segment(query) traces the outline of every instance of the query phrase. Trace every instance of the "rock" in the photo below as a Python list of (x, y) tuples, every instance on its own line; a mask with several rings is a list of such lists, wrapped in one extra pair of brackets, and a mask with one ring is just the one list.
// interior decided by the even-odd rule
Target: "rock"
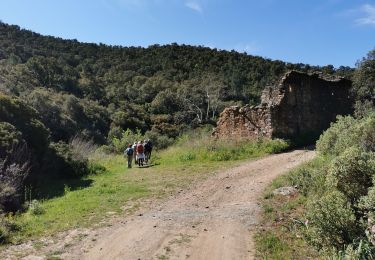
[(299, 191), (294, 187), (293, 186), (290, 186), (286, 187), (281, 187), (279, 188), (274, 190), (273, 193), (275, 195), (280, 195), (287, 196), (295, 194), (295, 193)]

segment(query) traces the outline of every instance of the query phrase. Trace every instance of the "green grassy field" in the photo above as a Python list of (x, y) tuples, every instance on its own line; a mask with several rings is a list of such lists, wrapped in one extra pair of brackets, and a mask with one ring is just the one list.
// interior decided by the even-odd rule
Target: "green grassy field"
[(65, 187), (63, 194), (53, 198), (40, 201), (40, 206), (43, 210), (43, 214), (35, 215), (30, 211), (11, 217), (16, 224), (20, 228), (12, 235), (11, 242), (18, 242), (43, 236), (51, 235), (60, 231), (81, 227), (88, 227), (105, 222), (104, 220), (110, 216), (130, 213), (142, 206), (142, 201), (147, 198), (158, 199), (165, 198), (180, 189), (184, 189), (192, 183), (205, 179), (219, 170), (232, 166), (240, 160), (255, 158), (271, 153), (280, 152), (289, 146), (283, 141), (234, 142), (198, 141), (193, 143), (182, 140), (174, 146), (154, 154), (152, 167), (127, 169), (124, 156), (117, 155), (107, 155), (95, 159), (96, 163), (105, 167), (106, 172), (96, 175), (91, 175), (79, 181), (86, 184), (73, 188)]

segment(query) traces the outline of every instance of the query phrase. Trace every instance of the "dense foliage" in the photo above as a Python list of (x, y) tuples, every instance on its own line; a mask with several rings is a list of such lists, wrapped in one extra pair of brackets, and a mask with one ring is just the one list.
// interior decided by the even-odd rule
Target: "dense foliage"
[(147, 48), (111, 46), (85, 43), (46, 36), (5, 24), (0, 22), (0, 91), (13, 95), (19, 96), (40, 113), (42, 122), (50, 130), (53, 141), (67, 141), (78, 133), (82, 136), (104, 144), (109, 133), (139, 129), (144, 133), (149, 130), (153, 136), (160, 135), (172, 138), (178, 136), (182, 129), (198, 126), (203, 123), (214, 123), (224, 107), (232, 104), (257, 103), (263, 88), (274, 81), (287, 70), (296, 69), (303, 71), (319, 70), (325, 73), (351, 76), (353, 70), (347, 66), (335, 69), (330, 65), (323, 67), (316, 67), (303, 64), (292, 64), (239, 53), (207, 48), (173, 44), (164, 46), (154, 45)]
[[(375, 113), (370, 113), (367, 117), (358, 119), (350, 117), (342, 117), (323, 134), (317, 144), (317, 149), (321, 156), (325, 157), (324, 163), (316, 167), (300, 169), (294, 177), (295, 184), (304, 186), (304, 190), (309, 199), (306, 218), (310, 221), (306, 232), (306, 237), (308, 241), (319, 249), (330, 252), (350, 250), (357, 248), (361, 244), (371, 245), (374, 241), (373, 224), (373, 217), (375, 206), (373, 205), (372, 192), (375, 182), (375, 152), (374, 147), (375, 139), (369, 137), (368, 133), (375, 134)], [(375, 253), (374, 248), (369, 251)]]
[[(19, 209), (23, 200), (22, 194), (26, 185), (33, 186), (37, 186), (40, 182), (50, 178), (55, 178), (80, 177), (89, 172), (89, 167), (87, 158), (74, 150), (70, 144), (50, 142), (50, 132), (40, 120), (40, 115), (36, 110), (18, 98), (0, 94), (0, 203), (0, 211), (15, 211)], [(34, 198), (40, 195), (37, 191), (33, 191)]]

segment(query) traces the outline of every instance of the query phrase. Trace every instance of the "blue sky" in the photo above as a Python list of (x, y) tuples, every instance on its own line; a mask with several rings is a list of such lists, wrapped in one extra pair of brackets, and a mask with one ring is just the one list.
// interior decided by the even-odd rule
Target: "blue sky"
[(214, 48), (238, 51), (284, 61), (308, 63), (314, 65), (324, 65), (328, 64), (354, 66), (355, 62), (375, 47), (375, 1), (349, 0), (155, 0), (0, 0), (0, 19), (4, 22), (18, 25), (42, 34), (88, 42), (104, 43), (112, 45), (135, 46), (147, 46), (153, 44), (166, 44), (174, 42), (195, 45), (201, 45)]

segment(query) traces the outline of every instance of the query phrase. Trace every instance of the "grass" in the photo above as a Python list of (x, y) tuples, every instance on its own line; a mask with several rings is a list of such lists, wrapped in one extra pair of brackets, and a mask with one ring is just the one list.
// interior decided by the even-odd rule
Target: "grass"
[(300, 189), (299, 193), (290, 196), (274, 195), (271, 191), (284, 186), (291, 186), (298, 185), (300, 188), (301, 175), (307, 167), (309, 169), (322, 167), (325, 163), (322, 158), (316, 158), (310, 162), (306, 163), (284, 175), (277, 178), (268, 186), (264, 193), (262, 201), (263, 212), (261, 217), (262, 221), (261, 226), (255, 237), (258, 254), (258, 258), (269, 259), (320, 259), (319, 254), (304, 241), (301, 231), (304, 227), (304, 212), (308, 197), (303, 194)]
[[(181, 140), (176, 145), (153, 155), (153, 166), (148, 168), (137, 168), (127, 169), (125, 159), (121, 155), (105, 156), (95, 161), (107, 170), (99, 175), (92, 175), (80, 180), (86, 185), (65, 185), (61, 193), (51, 198), (40, 201), (40, 206), (43, 210), (43, 214), (33, 214), (29, 211), (12, 217), (21, 228), (12, 235), (12, 243), (18, 243), (30, 239), (52, 235), (57, 232), (77, 228), (82, 228), (103, 224), (114, 215), (129, 214), (143, 206), (142, 202), (147, 198), (158, 199), (164, 198), (173, 193), (178, 189), (184, 189), (192, 183), (205, 179), (220, 169), (232, 166), (236, 160), (255, 158), (286, 149), (287, 145), (284, 141), (232, 142), (217, 142), (210, 140), (201, 140), (193, 143)], [(50, 185), (55, 188), (55, 183)]]

